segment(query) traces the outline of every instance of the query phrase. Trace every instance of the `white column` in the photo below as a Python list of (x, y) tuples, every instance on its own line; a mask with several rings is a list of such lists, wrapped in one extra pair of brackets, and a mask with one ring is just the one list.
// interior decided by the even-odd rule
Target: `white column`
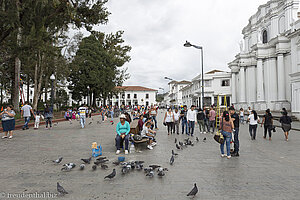
[(237, 103), (236, 96), (236, 73), (232, 73), (231, 89), (232, 91), (232, 103)]
[(256, 92), (257, 94), (256, 85), (257, 85), (256, 78), (255, 73), (256, 75), (256, 70), (255, 66), (251, 66), (246, 70), (249, 70), (248, 77), (247, 76), (248, 80), (247, 90), (249, 90), (249, 95), (248, 100), (249, 98), (249, 102), (256, 102), (256, 95), (257, 97)]
[(263, 63), (262, 59), (258, 59), (257, 62), (257, 76), (256, 74), (257, 80), (257, 101), (260, 102), (265, 101), (264, 89), (264, 85), (263, 70)]
[(269, 72), (270, 78), (270, 86), (269, 84), (270, 92), (270, 101), (276, 101), (278, 100), (277, 79), (277, 65), (276, 58), (270, 58), (269, 62), (269, 66), (270, 74)]
[(240, 72), (240, 102), (245, 102), (246, 99), (245, 98), (246, 91), (245, 82), (246, 84), (245, 79), (245, 68), (243, 67), (241, 67), (240, 70), (239, 74)]
[(277, 61), (277, 68), (278, 88), (278, 99), (279, 101), (283, 101), (286, 100), (285, 87), (285, 76), (284, 59), (283, 54), (278, 54)]

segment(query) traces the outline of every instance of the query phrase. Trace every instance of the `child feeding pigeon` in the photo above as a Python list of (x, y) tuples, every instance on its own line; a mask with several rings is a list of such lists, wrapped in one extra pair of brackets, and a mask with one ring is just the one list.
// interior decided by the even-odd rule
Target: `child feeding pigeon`
[(154, 138), (156, 134), (156, 131), (154, 131), (150, 129), (151, 125), (150, 121), (149, 123), (148, 121), (143, 127), (143, 129), (141, 133), (141, 136), (144, 138), (149, 138), (148, 144), (147, 148), (151, 150), (154, 148), (152, 147), (156, 145), (156, 142), (154, 142)]

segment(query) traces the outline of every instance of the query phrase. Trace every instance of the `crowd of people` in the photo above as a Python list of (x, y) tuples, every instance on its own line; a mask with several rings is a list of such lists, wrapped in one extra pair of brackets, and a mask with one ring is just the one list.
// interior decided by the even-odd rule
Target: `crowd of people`
[[(198, 122), (200, 133), (204, 134), (209, 133), (214, 133), (217, 128), (219, 130), (224, 138), (224, 143), (220, 143), (221, 156), (224, 157), (231, 158), (231, 156), (239, 157), (239, 134), (240, 124), (244, 125), (245, 119), (249, 126), (249, 132), (251, 140), (256, 140), (257, 127), (260, 123), (264, 128), (263, 138), (267, 138), (267, 132), (271, 141), (272, 133), (276, 131), (273, 121), (273, 117), (271, 113), (270, 109), (266, 109), (261, 121), (256, 111), (248, 107), (246, 120), (244, 109), (242, 108), (236, 111), (233, 105), (227, 109), (225, 109), (218, 117), (215, 106), (207, 107), (196, 109), (196, 107), (192, 105), (189, 110), (185, 105), (179, 110), (176, 106), (175, 108), (169, 107), (164, 115), (163, 123), (167, 128), (168, 135), (175, 134), (180, 134), (179, 126), (181, 122), (181, 133), (190, 136), (194, 136), (195, 123), (196, 125)], [(282, 115), (279, 120), (280, 123), (285, 135), (285, 140), (288, 141), (288, 137), (291, 126), (292, 120), (289, 116), (285, 108), (282, 109)], [(230, 152), (230, 144), (232, 140), (234, 144), (233, 152)], [(226, 144), (227, 155), (225, 155), (224, 150)]]

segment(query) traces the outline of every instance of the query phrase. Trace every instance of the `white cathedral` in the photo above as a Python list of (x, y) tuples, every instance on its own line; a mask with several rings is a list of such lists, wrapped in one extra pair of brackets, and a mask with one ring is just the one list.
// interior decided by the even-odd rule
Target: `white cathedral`
[(240, 52), (233, 61), (229, 63), (229, 67), (232, 73), (232, 102), (238, 108), (242, 107), (245, 108), (249, 106), (256, 110), (264, 110), (268, 108), (277, 111), (284, 107), (288, 110), (292, 111), (294, 115), (300, 117), (300, 11), (299, 0), (272, 0), (259, 7), (257, 12), (249, 20), (249, 24), (243, 29), (242, 33), (244, 37), (240, 44)]

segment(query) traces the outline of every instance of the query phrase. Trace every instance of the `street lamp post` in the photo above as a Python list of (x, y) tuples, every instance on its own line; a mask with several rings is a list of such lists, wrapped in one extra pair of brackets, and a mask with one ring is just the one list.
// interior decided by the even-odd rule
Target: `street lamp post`
[(88, 96), (87, 103), (89, 107), (90, 105), (90, 88), (91, 87), (87, 86), (88, 92)]
[(54, 99), (54, 84), (55, 76), (53, 73), (50, 77), (51, 83), (52, 81), (51, 94), (51, 105), (53, 111)]
[(197, 49), (200, 49), (201, 51), (201, 64), (202, 78), (201, 77), (202, 81), (201, 79), (202, 85), (202, 101), (201, 99), (202, 107), (203, 110), (204, 106), (204, 79), (203, 64), (203, 47), (201, 46), (194, 45), (187, 41), (186, 42), (184, 45), (184, 47), (193, 47)]
[(160, 88), (158, 89), (163, 90), (163, 95), (164, 93), (164, 88)]

